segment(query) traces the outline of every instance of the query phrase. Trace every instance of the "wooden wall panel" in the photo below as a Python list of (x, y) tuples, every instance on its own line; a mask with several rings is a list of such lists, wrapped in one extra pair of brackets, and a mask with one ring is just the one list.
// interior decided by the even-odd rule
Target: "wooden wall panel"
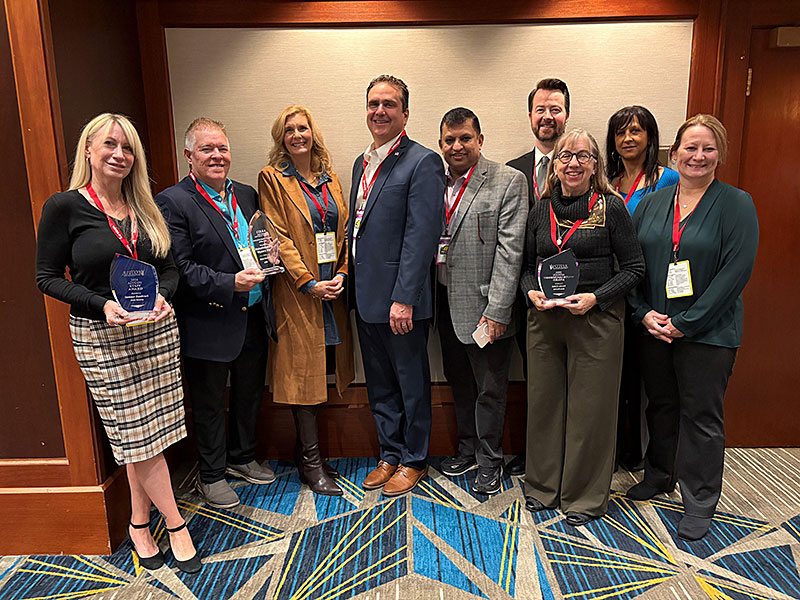
[[(345, 0), (311, 1), (277, 0), (267, 3), (250, 0), (228, 3), (223, 11), (219, 9), (219, 3), (212, 0), (173, 0), (158, 2), (158, 11), (161, 24), (167, 27), (209, 27), (314, 26), (367, 26), (390, 25), (445, 25), (479, 23), (561, 22), (580, 20), (617, 20), (635, 18), (657, 19), (693, 17), (697, 15), (698, 3), (694, 0), (654, 0), (647, 2), (633, 2), (629, 0), (608, 0), (601, 2), (590, 0), (510, 0), (495, 3), (481, 2), (477, 0), (363, 0), (359, 1)], [(144, 0), (149, 3), (157, 0)]]
[[(52, 40), (52, 71), (56, 79), (58, 102), (65, 155), (64, 166), (71, 168), (74, 157), (75, 144), (84, 125), (96, 115), (105, 112), (121, 113), (130, 117), (136, 126), (145, 147), (149, 146), (144, 94), (141, 84), (142, 79), (135, 3), (97, 2), (93, 0), (73, 0), (65, 1), (49, 1), (49, 21)], [(109, 68), (109, 57), (113, 57), (113, 68)]]
[[(5, 0), (5, 7), (9, 28), (23, 145), (28, 178), (28, 189), (34, 225), (38, 223), (44, 201), (53, 193), (63, 188), (62, 172), (58, 148), (59, 133), (54, 121), (60, 117), (56, 98), (51, 89), (52, 79), (47, 67), (51, 64), (45, 53), (49, 30), (46, 0)], [(76, 485), (96, 485), (99, 481), (91, 438), (89, 407), (83, 378), (77, 366), (67, 325), (68, 308), (62, 303), (46, 298), (45, 305), (66, 456), (69, 458), (71, 482)]]
[(124, 539), (125, 525), (129, 512), (127, 479), (123, 476), (124, 471), (120, 469), (101, 485), (88, 486), (33, 488), (0, 488), (0, 530), (3, 534), (0, 538), (0, 555), (53, 554), (86, 554), (109, 555)]
[[(64, 449), (43, 298), (34, 282), (35, 239), (22, 139), (19, 111), (14, 102), (0, 103), (0, 134), (5, 144), (4, 160), (8, 173), (14, 175), (7, 178), (0, 226), (1, 254), (3, 267), (0, 271), (0, 318), (3, 342), (0, 346), (0, 422), (0, 459), (64, 457)], [(0, 88), (13, 97), (16, 89), (10, 45), (4, 7), (1, 3), (2, 23), (0, 30)]]

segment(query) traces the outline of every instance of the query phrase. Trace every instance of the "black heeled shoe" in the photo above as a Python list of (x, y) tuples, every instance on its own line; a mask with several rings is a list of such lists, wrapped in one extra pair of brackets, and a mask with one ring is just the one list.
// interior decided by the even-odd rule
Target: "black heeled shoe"
[[(129, 537), (133, 546), (138, 558), (139, 565), (148, 570), (156, 570), (164, 565), (165, 559), (163, 552), (159, 549), (156, 555), (148, 557), (142, 557), (137, 549), (129, 532)], [(135, 524), (131, 522), (128, 525), (134, 529), (144, 529), (149, 528), (149, 523), (141, 524)]]
[[(194, 556), (186, 560), (178, 560), (173, 549), (173, 555), (180, 570), (186, 573), (196, 573), (200, 571), (202, 567), (201, 560), (197, 551), (195, 552)], [(169, 534), (175, 533), (187, 527), (185, 520), (184, 523), (176, 528), (165, 528)], [(170, 546), (171, 544), (171, 538), (170, 540)]]

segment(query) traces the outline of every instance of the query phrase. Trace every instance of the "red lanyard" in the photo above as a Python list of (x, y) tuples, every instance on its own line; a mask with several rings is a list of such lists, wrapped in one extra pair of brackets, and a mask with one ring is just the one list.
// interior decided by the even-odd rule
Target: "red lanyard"
[(377, 168), (370, 182), (367, 184), (366, 177), (366, 171), (368, 163), (365, 157), (363, 161), (363, 172), (361, 182), (363, 200), (366, 201), (370, 191), (377, 178), (382, 166), (385, 161), (399, 145), (406, 133), (403, 129), (398, 140), (392, 146), (387, 153), (385, 158), (381, 162)]
[[(639, 174), (635, 180), (626, 197), (624, 200), (625, 204), (627, 205), (632, 196), (635, 192), (637, 188), (639, 183), (645, 172), (642, 170)], [(621, 174), (616, 187), (616, 191), (618, 192), (620, 191), (619, 182), (621, 179)]]
[(464, 180), (453, 204), (450, 208), (446, 208), (446, 223), (448, 227), (452, 216), (455, 212), (458, 206), (474, 170), (477, 164), (477, 163), (471, 167)]
[(319, 212), (322, 219), (324, 232), (327, 232), (327, 215), (329, 207), (328, 192), (327, 183), (323, 184), (322, 190), (322, 194), (325, 207), (324, 210), (314, 195), (303, 182), (298, 179), (298, 181), (306, 194), (311, 198)]
[[(189, 175), (194, 182), (197, 190), (226, 221), (228, 220), (217, 204), (200, 184), (192, 172), (190, 170)], [(237, 243), (239, 240), (238, 222), (237, 213), (237, 203), (232, 186), (230, 193), (231, 199), (232, 221), (232, 231)]]
[(88, 193), (99, 209), (106, 215), (110, 228), (132, 257), (138, 260), (138, 253), (136, 248), (138, 237), (138, 229), (136, 223), (135, 216), (128, 205), (128, 212), (131, 219), (131, 240), (130, 244), (123, 235), (119, 228), (105, 210), (98, 196), (89, 182), (86, 187)]
[[(551, 240), (561, 253), (563, 247), (575, 231), (578, 229), (585, 219), (580, 219), (575, 222), (563, 238), (557, 238), (557, 221), (552, 206), (552, 200), (549, 207), (551, 226)], [(599, 194), (596, 191), (591, 198), (588, 207), (588, 211), (590, 215), (595, 204)]]
[(699, 201), (688, 215), (685, 217), (683, 225), (679, 227), (680, 217), (680, 207), (679, 202), (680, 184), (678, 183), (676, 188), (672, 238), (673, 246), (673, 252), (674, 262), (677, 262), (677, 254), (682, 234), (688, 222), (689, 217), (693, 214), (699, 204)]

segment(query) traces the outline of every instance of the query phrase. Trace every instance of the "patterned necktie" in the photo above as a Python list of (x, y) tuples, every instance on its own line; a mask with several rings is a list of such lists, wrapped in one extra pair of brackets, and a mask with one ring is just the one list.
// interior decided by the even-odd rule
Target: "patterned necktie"
[(545, 156), (540, 160), (537, 172), (537, 184), (540, 194), (544, 189), (546, 184), (547, 168), (549, 161), (549, 157)]

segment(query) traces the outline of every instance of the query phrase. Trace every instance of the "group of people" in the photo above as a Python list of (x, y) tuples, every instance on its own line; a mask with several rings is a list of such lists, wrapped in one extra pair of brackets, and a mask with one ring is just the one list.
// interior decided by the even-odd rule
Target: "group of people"
[[(458, 434), (458, 450), (440, 463), (443, 474), (456, 477), (477, 468), (471, 490), (482, 495), (500, 491), (503, 471), (524, 476), (527, 510), (562, 509), (569, 524), (579, 526), (605, 514), (615, 460), (641, 461), (642, 379), (646, 393), (648, 434), (644, 479), (627, 493), (642, 501), (680, 485), (686, 511), (678, 534), (692, 540), (706, 533), (720, 494), (724, 450), (723, 397), (741, 339), (743, 290), (752, 269), (759, 237), (751, 196), (714, 178), (727, 150), (726, 130), (712, 115), (696, 115), (680, 126), (670, 152), (678, 173), (658, 164), (659, 131), (652, 113), (639, 105), (622, 108), (609, 119), (605, 158), (588, 130), (565, 131), (571, 104), (567, 84), (557, 79), (542, 79), (527, 98), (535, 149), (503, 166), (481, 155), (484, 138), (477, 115), (461, 106), (445, 113), (439, 127), (439, 155), (408, 138), (409, 91), (402, 79), (382, 74), (366, 90), (366, 122), (372, 140), (353, 165), (350, 195), (346, 200), (319, 127), (307, 107), (292, 105), (283, 110), (272, 126), (272, 148), (256, 189), (228, 178), (232, 151), (223, 123), (202, 116), (189, 125), (183, 142), (190, 175), (152, 198), (142, 142), (128, 118), (107, 112), (87, 123), (79, 139), (69, 191), (54, 194), (44, 205), (38, 231), (37, 282), (43, 292), (71, 305), (70, 326), (77, 358), (119, 464), (125, 464), (131, 490), (130, 536), (143, 568), (160, 568), (165, 558), (149, 532), (151, 504), (163, 515), (178, 568), (193, 573), (202, 567), (174, 499), (163, 450), (186, 435), (180, 362), (189, 396), (199, 463), (196, 490), (215, 508), (232, 508), (240, 502), (225, 475), (264, 485), (276, 480), (272, 469), (256, 460), (256, 424), (267, 368), (273, 401), (291, 406), (296, 428), (295, 456), (301, 480), (317, 494), (342, 495), (335, 469), (324, 460), (318, 437), (317, 407), (328, 399), (328, 374), (339, 396), (354, 379), (352, 309), (380, 448), (379, 462), (361, 484), (391, 497), (410, 492), (426, 474), (431, 422), (431, 387), (427, 345), (431, 324), (439, 330), (445, 376), (453, 391)], [(134, 318), (113, 297), (107, 273), (116, 254), (130, 255), (157, 268), (159, 292), (149, 322), (128, 328)], [(528, 388), (527, 451), (504, 466), (501, 443), (510, 364), (515, 344), (522, 350)], [(275, 223), (284, 273), (266, 276), (251, 257), (248, 223), (259, 208)], [(569, 249), (581, 271), (576, 293), (559, 300), (548, 297), (537, 274), (541, 262)], [(230, 386), (226, 428), (225, 391)]]

